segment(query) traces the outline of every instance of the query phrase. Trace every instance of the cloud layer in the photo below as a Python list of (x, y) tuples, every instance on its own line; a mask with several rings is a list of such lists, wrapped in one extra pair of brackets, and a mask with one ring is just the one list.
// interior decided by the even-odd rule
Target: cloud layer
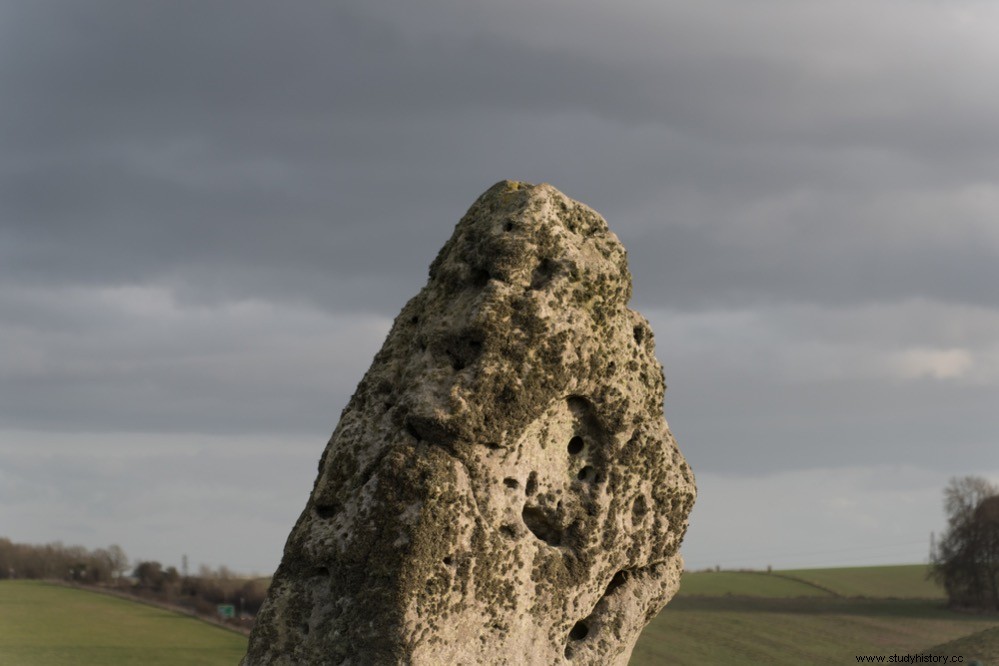
[[(321, 3), (40, 2), (0, 4), (0, 462), (9, 497), (71, 497), (79, 516), (33, 498), (34, 511), (0, 514), (13, 539), (71, 539), (71, 531), (169, 560), (168, 539), (133, 515), (109, 514), (88, 488), (115, 488), (114, 502), (135, 505), (142, 486), (116, 482), (151, 464), (181, 475), (186, 447), (203, 447), (202, 471), (239, 459), (240, 482), (220, 473), (220, 488), (241, 507), (271, 487), (300, 500), (312, 473), (281, 468), (282, 441), (311, 442), (315, 457), (400, 306), (422, 286), (430, 261), (474, 196), (501, 178), (549, 182), (602, 212), (630, 251), (636, 306), (651, 319), (668, 377), (667, 416), (702, 483), (704, 507), (766, 480), (905, 468), (924, 490), (915, 540), (940, 527), (939, 516), (925, 514), (950, 475), (998, 470), (999, 326), (999, 93), (992, 84), (999, 60), (993, 32), (999, 8), (984, 2), (727, 0), (607, 3)], [(286, 508), (280, 519), (244, 530), (259, 535), (236, 566), (266, 570), (298, 509)], [(146, 508), (160, 520), (179, 526), (193, 490), (178, 483)], [(723, 509), (705, 509), (687, 547), (729, 530)], [(852, 496), (862, 503), (903, 502), (856, 482)], [(80, 453), (107, 439), (117, 443), (89, 467), (77, 465)], [(837, 522), (841, 542), (860, 539), (866, 527)], [(239, 523), (242, 509), (218, 500), (214, 510)], [(871, 520), (903, 525), (891, 510)]]

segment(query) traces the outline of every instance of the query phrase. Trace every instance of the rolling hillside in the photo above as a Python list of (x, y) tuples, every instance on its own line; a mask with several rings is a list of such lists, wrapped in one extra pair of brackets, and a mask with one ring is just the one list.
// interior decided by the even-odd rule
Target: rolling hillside
[(925, 565), (758, 572), (701, 572), (685, 574), (680, 593), (645, 630), (633, 654), (631, 666), (651, 666), (661, 664), (831, 664), (855, 663), (856, 655), (914, 654), (929, 650), (938, 655), (940, 647), (968, 650), (966, 659), (987, 652), (977, 646), (999, 634), (999, 617), (956, 614), (943, 606), (943, 590), (925, 580)]
[[(999, 617), (953, 613), (944, 607), (941, 591), (924, 580), (925, 566), (903, 566), (781, 571), (769, 574), (750, 572), (705, 572), (685, 575), (681, 593), (645, 630), (633, 654), (631, 666), (730, 664), (855, 664), (855, 656), (929, 653), (963, 655), (967, 665), (976, 657), (986, 664), (999, 663)], [(170, 665), (236, 665), (244, 651), (247, 639), (197, 620), (126, 600), (35, 581), (0, 581), (0, 663), (5, 666)]]
[(67, 588), (38, 581), (0, 581), (0, 664), (7, 666), (154, 666), (158, 665), (231, 666), (237, 663), (245, 651), (246, 638), (189, 617), (149, 606), (96, 593)]
[(841, 597), (892, 598), (902, 599), (909, 598), (945, 599), (944, 589), (936, 583), (927, 580), (928, 567), (924, 565), (901, 565), (896, 566), (852, 567), (847, 568), (790, 570), (779, 572), (783, 575), (807, 582), (830, 590)]

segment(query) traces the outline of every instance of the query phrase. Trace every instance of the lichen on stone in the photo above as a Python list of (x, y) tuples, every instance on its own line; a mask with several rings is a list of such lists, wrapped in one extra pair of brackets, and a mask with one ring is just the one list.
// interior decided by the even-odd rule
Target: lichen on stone
[(403, 309), (344, 412), (320, 460), (319, 475), (303, 513), (292, 531), (242, 664), (626, 664), (641, 629), (675, 594), (682, 566), (679, 550), (695, 495), (693, 478), (663, 418), (664, 379), (648, 321), (627, 307), (632, 288), (625, 250), (600, 215), (549, 186), (505, 181), (493, 186), (474, 203), (431, 265), (429, 282)]

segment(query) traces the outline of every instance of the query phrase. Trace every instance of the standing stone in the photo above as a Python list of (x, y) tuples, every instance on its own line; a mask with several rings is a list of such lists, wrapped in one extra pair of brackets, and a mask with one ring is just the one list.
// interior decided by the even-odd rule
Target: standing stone
[(243, 664), (418, 664), (626, 664), (640, 632), (677, 591), (683, 564), (678, 552), (695, 495), (694, 480), (663, 418), (664, 380), (647, 320), (626, 307), (632, 292), (625, 250), (598, 214), (546, 184), (500, 182), (476, 200), (432, 264), (428, 284), (403, 309), (344, 412), (322, 456), (314, 489), (289, 537), (268, 598), (259, 615)]

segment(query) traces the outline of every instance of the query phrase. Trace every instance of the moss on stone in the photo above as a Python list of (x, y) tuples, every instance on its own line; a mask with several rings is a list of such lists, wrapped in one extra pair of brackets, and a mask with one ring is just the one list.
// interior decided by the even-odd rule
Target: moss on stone
[[(694, 496), (693, 479), (662, 419), (664, 385), (649, 323), (626, 307), (632, 293), (626, 253), (598, 214), (549, 187), (505, 180), (489, 189), (471, 206), (431, 264), (427, 286), (406, 304), (344, 411), (322, 458), (314, 490), (290, 537), (244, 663), (405, 663), (422, 659), (432, 662), (493, 663), (499, 653), (511, 664), (534, 658), (555, 664), (568, 651), (581, 663), (624, 663), (644, 621), (670, 598), (678, 582), (678, 551)], [(568, 436), (577, 431), (590, 439), (580, 458), (564, 461)], [(608, 595), (608, 580), (627, 569), (629, 594)], [(568, 633), (583, 617), (593, 629), (585, 638), (571, 638)], [(539, 516), (537, 526), (525, 525), (525, 505)], [(459, 633), (463, 625), (486, 628), (474, 636)], [(632, 507), (640, 496), (644, 509), (636, 519)], [(500, 481), (511, 474), (518, 479), (512, 489)]]

